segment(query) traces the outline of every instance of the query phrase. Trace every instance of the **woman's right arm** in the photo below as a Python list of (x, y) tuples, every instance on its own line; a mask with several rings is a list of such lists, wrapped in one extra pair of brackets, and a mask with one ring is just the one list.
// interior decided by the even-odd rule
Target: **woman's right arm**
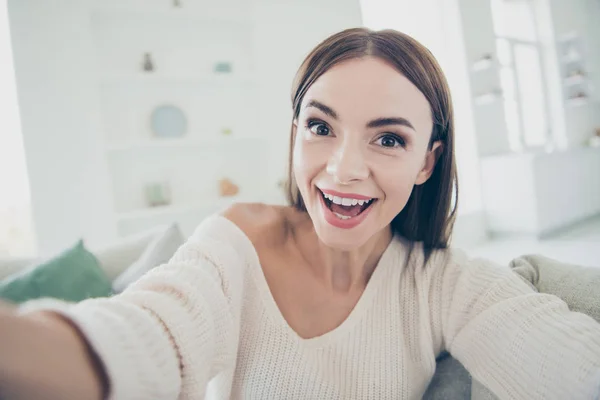
[(107, 381), (99, 361), (76, 328), (66, 320), (53, 313), (39, 313), (26, 316), (19, 316), (14, 308), (0, 303), (0, 398), (5, 399), (99, 399), (105, 398), (107, 391)]
[(44, 391), (43, 398), (80, 399), (96, 399), (102, 397), (102, 387), (106, 386), (108, 397), (114, 399), (185, 398), (192, 394), (205, 393), (207, 382), (219, 372), (235, 366), (239, 331), (244, 270), (254, 249), (246, 236), (232, 223), (221, 217), (211, 217), (202, 224), (184, 246), (179, 249), (169, 263), (156, 268), (121, 294), (112, 298), (88, 300), (74, 305), (31, 303), (19, 308), (19, 316), (11, 311), (3, 311), (0, 317), (0, 394), (7, 393), (7, 398), (30, 398), (28, 390)]

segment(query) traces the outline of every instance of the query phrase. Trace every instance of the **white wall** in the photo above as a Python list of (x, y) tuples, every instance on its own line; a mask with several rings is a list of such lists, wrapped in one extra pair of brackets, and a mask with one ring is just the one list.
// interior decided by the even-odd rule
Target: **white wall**
[(555, 31), (550, 0), (533, 0), (533, 10), (536, 21), (538, 37), (543, 53), (542, 61), (545, 74), (549, 124), (549, 132), (551, 140), (553, 140), (557, 150), (565, 150), (570, 146), (567, 137), (563, 81), (561, 73), (561, 66), (558, 60), (558, 50), (556, 43)]
[[(332, 34), (345, 29), (361, 26), (361, 12), (358, 0), (296, 0), (283, 2), (271, 0), (255, 0), (254, 5), (255, 37), (254, 35), (256, 71), (258, 75), (259, 87), (257, 100), (259, 108), (259, 119), (262, 128), (268, 130), (267, 134), (270, 142), (270, 169), (269, 182), (275, 183), (286, 176), (290, 132), (292, 115), (291, 94), (292, 81), (300, 65), (312, 48)], [(284, 202), (283, 195), (274, 201)]]
[(482, 159), (483, 196), (485, 205), (485, 210), (489, 228), (494, 233), (514, 233), (519, 232), (536, 233), (538, 229), (538, 216), (537, 212), (538, 196), (536, 190), (536, 179), (534, 167), (534, 154), (504, 154), (503, 155), (491, 156)]
[(40, 255), (46, 255), (61, 250), (82, 236), (89, 245), (109, 240), (115, 235), (106, 165), (102, 154), (98, 97), (95, 86), (95, 65), (92, 51), (87, 1), (77, 0), (9, 0), (8, 5), (24, 142), (31, 189), (32, 205)]

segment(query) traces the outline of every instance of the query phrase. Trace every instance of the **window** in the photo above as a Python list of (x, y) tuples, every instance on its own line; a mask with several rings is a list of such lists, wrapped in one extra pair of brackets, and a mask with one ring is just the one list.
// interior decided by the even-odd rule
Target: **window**
[(501, 86), (504, 94), (504, 104), (509, 141), (512, 150), (517, 151), (534, 148), (541, 148), (548, 144), (549, 138), (549, 130), (547, 114), (547, 108), (541, 46), (538, 40), (532, 2), (528, 0), (492, 0), (492, 11), (496, 36), (496, 49), (500, 67)]

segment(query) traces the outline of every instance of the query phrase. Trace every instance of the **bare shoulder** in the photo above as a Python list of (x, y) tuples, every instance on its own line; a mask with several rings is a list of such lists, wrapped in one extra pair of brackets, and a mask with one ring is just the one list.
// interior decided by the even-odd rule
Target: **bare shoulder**
[(272, 205), (261, 203), (236, 203), (223, 210), (220, 214), (238, 226), (248, 237), (252, 241), (254, 245), (277, 242), (285, 238), (286, 235), (289, 207)]

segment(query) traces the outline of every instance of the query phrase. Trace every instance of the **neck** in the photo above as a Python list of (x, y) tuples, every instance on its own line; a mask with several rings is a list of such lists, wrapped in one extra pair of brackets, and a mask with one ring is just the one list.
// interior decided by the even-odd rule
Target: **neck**
[(336, 293), (346, 293), (357, 290), (362, 291), (367, 284), (379, 260), (391, 241), (393, 235), (390, 226), (383, 229), (371, 237), (368, 241), (358, 248), (347, 251), (329, 247), (319, 239), (308, 214), (307, 219), (296, 225), (293, 231), (295, 246), (314, 274), (325, 285)]

